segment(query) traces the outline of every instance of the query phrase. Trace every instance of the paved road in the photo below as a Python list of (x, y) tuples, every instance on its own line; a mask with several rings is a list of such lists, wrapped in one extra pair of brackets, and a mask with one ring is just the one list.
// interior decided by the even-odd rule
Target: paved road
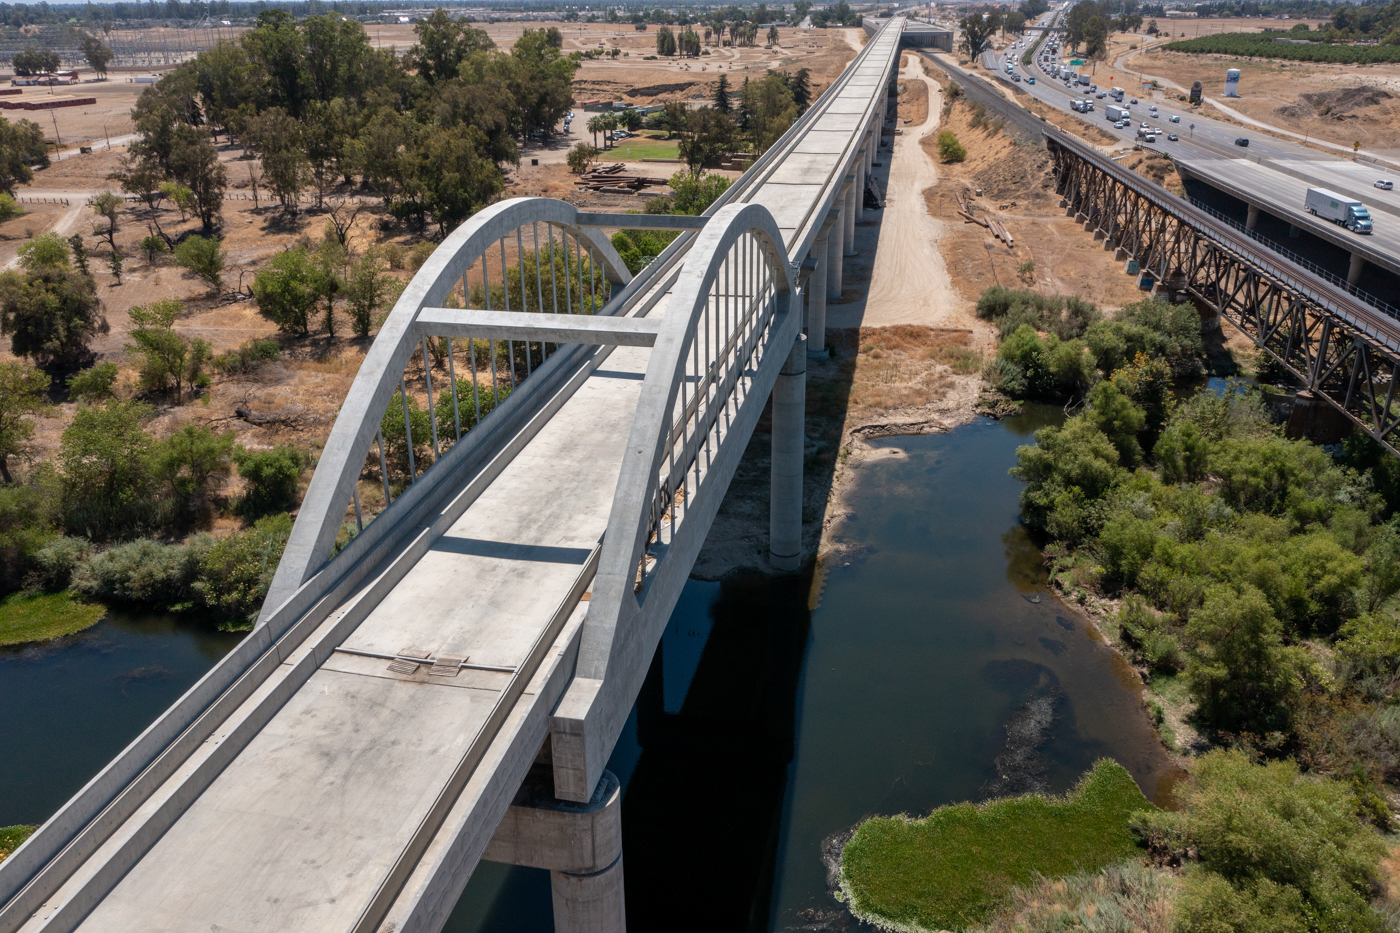
[[(1243, 197), (1250, 196), (1263, 203), (1268, 212), (1347, 250), (1358, 252), (1375, 265), (1400, 274), (1400, 191), (1382, 191), (1372, 186), (1384, 174), (1368, 164), (1334, 159), (1297, 145), (1267, 137), (1251, 136), (1247, 149), (1233, 143), (1243, 131), (1239, 127), (1200, 116), (1159, 94), (1154, 98), (1140, 97), (1138, 105), (1130, 105), (1134, 118), (1131, 127), (1118, 129), (1105, 118), (1106, 106), (1115, 102), (1090, 96), (1096, 110), (1080, 115), (1127, 145), (1135, 145), (1137, 129), (1144, 120), (1163, 132), (1151, 148), (1167, 154), (1189, 171)], [(1085, 98), (1086, 87), (1066, 88), (1063, 82), (1050, 77), (1038, 64), (1026, 69), (1018, 60), (1025, 48), (984, 55), (985, 62), (996, 78), (1058, 110), (1072, 114), (1071, 101)], [(1375, 233), (1370, 236), (1359, 235), (1306, 214), (1302, 208), (1308, 186), (1316, 184), (1361, 200), (1371, 208)], [(1165, 134), (1175, 132), (1180, 138), (1173, 142)], [(1099, 91), (1108, 91), (1107, 75)], [(1159, 110), (1153, 116), (1149, 108), (1154, 102)], [(1008, 62), (1013, 67), (1010, 76), (1004, 71)], [(1121, 83), (1123, 77), (1113, 73), (1112, 80)], [(1034, 76), (1038, 81), (1032, 86), (1027, 79)], [(1180, 117), (1180, 123), (1171, 123), (1172, 116)], [(1129, 103), (1133, 91), (1124, 96)]]

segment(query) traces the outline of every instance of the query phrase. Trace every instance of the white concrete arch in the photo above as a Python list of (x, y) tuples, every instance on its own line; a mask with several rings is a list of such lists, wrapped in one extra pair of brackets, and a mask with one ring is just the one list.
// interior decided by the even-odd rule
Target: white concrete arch
[(576, 239), (600, 264), (606, 280), (615, 285), (626, 285), (632, 277), (611, 243), (594, 229), (578, 226), (579, 209), (561, 200), (544, 198), (515, 198), (484, 208), (451, 233), (415, 274), (380, 329), (341, 408), (313, 476), (259, 619), (260, 625), (328, 561), (348, 503), (387, 406), (420, 339), (414, 325), (422, 308), (442, 305), (473, 264), (500, 241), (533, 224), (548, 224)]
[[(779, 372), (802, 326), (796, 282), (777, 223), (766, 207), (751, 203), (726, 205), (717, 212), (697, 238), (667, 302), (666, 315), (651, 356), (615, 492), (573, 681), (552, 722), (556, 794), (565, 799), (581, 799), (594, 788), (663, 628)], [(706, 466), (705, 481), (686, 490), (683, 506), (675, 504), (675, 490), (666, 490), (659, 499), (685, 514), (666, 543), (654, 565), (641, 564), (653, 532), (652, 513), (666, 459), (675, 448), (680, 423), (693, 416), (679, 398), (683, 384), (698, 385), (693, 363), (702, 321), (716, 294), (735, 288), (733, 280), (721, 277), (736, 245), (747, 235), (760, 247), (762, 262), (746, 266), (748, 276), (772, 275), (763, 285), (767, 297), (744, 308), (734, 332), (747, 334), (729, 349), (733, 372), (742, 374), (743, 385), (714, 400), (722, 408), (733, 401), (733, 416)], [(697, 426), (708, 437), (710, 425)], [(717, 408), (708, 404), (706, 418)]]

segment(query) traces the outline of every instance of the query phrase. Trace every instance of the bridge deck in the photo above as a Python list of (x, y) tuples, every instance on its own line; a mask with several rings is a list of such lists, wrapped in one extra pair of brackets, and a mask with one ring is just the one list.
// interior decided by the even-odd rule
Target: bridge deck
[[(332, 654), (79, 928), (100, 931), (346, 929), (355, 919), (371, 886), (382, 877), (489, 711), (508, 674), (463, 670), (455, 678), (391, 673), (385, 660)], [(468, 658), (474, 664), (510, 667), (518, 665), (575, 579), (604, 529), (620, 462), (650, 349), (618, 347), (490, 487), (425, 554), (344, 643), (346, 648), (394, 655), (410, 647)]]
[[(605, 528), (650, 353), (646, 348), (616, 347), (443, 535), (436, 539), (348, 636), (335, 635), (336, 624), (356, 599), (372, 599), (373, 577), (294, 650), (183, 765), (102, 844), (20, 929), (147, 933), (194, 931), (349, 930), (434, 800), (496, 701), (509, 673), (463, 669), (454, 677), (392, 673), (386, 660), (333, 651), (336, 647), (391, 656), (412, 649), (467, 658), (471, 664), (512, 668), (519, 666), (572, 586)], [(792, 255), (803, 255), (833, 196), (831, 178), (858, 147), (873, 96), (881, 93), (899, 40), (897, 28), (872, 39), (881, 54), (866, 56), (812, 126), (743, 198), (770, 207)], [(543, 737), (545, 716), (568, 679), (583, 607), (579, 607), (454, 808), (400, 898), (410, 898), (455, 835), (477, 834), (465, 867), (474, 864)], [(242, 730), (251, 737), (203, 790), (189, 777), (197, 768), (219, 767), (218, 746)], [(135, 864), (114, 882), (103, 874), (121, 875), (124, 850)], [(158, 811), (174, 815), (163, 834)], [(664, 297), (650, 313), (664, 313)]]

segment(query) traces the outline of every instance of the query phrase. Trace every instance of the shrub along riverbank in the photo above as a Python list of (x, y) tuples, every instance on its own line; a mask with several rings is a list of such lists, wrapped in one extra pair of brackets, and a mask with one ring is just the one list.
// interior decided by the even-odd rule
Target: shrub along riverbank
[[(1019, 829), (1004, 838), (963, 827), (972, 814), (1005, 814), (1055, 805), (1008, 802), (942, 808), (923, 821), (875, 819), (859, 827), (843, 860), (843, 881), (855, 912), (897, 929), (974, 929), (1028, 933), (1097, 928), (1208, 933), (1399, 930), (1400, 911), (1385, 892), (1379, 866), (1392, 818), (1388, 798), (1400, 778), (1400, 502), (1396, 465), (1363, 435), (1330, 449), (1284, 437), (1259, 391), (1236, 383), (1221, 391), (1181, 388), (1184, 379), (1201, 373), (1203, 349), (1196, 309), (1149, 300), (1127, 306), (1109, 320), (1087, 302), (995, 287), (981, 297), (977, 313), (997, 324), (1003, 342), (985, 373), (989, 387), (1013, 398), (1062, 402), (1075, 414), (1019, 449), (1013, 474), (1024, 480), (1022, 519), (1040, 538), (1055, 585), (1069, 598), (1117, 607), (1106, 624), (1152, 687), (1170, 686), (1183, 700), (1177, 712), (1198, 738), (1177, 814), (1140, 808), (1113, 832), (1086, 817), (1045, 839)], [(1143, 863), (1184, 870), (1170, 879), (1144, 877)], [(1141, 848), (1123, 848), (1119, 831), (1132, 833)], [(1024, 873), (1031, 860), (1046, 881)]]

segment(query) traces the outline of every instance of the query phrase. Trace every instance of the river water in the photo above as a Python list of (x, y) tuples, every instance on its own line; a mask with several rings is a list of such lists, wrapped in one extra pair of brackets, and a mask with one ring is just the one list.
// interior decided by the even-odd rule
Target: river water
[[(1026, 414), (1001, 422), (981, 421), (942, 435), (886, 439), (880, 456), (859, 466), (847, 500), (855, 515), (843, 526), (844, 555), (806, 578), (688, 583), (610, 766), (624, 784), (623, 826), (629, 925), (634, 929), (736, 931), (841, 928), (844, 919), (829, 892), (824, 845), (868, 814), (922, 813), (946, 803), (1038, 788), (1062, 793), (1099, 757), (1113, 757), (1132, 773), (1149, 797), (1164, 801), (1177, 774), (1156, 740), (1131, 672), (1076, 615), (1049, 595), (1037, 549), (1017, 523), (1019, 483), (1006, 472), (1035, 428), (1060, 419), (1059, 409), (1030, 405)], [(0, 652), (0, 705), (28, 715), (0, 717), (0, 741), (20, 768), (0, 769), (0, 824), (41, 821), (237, 640), (169, 620), (115, 615), (88, 632), (45, 647)], [(452, 933), (547, 933), (553, 929), (547, 872), (482, 863), (447, 926)], [(1009, 743), (1008, 725), (1023, 740)]]

